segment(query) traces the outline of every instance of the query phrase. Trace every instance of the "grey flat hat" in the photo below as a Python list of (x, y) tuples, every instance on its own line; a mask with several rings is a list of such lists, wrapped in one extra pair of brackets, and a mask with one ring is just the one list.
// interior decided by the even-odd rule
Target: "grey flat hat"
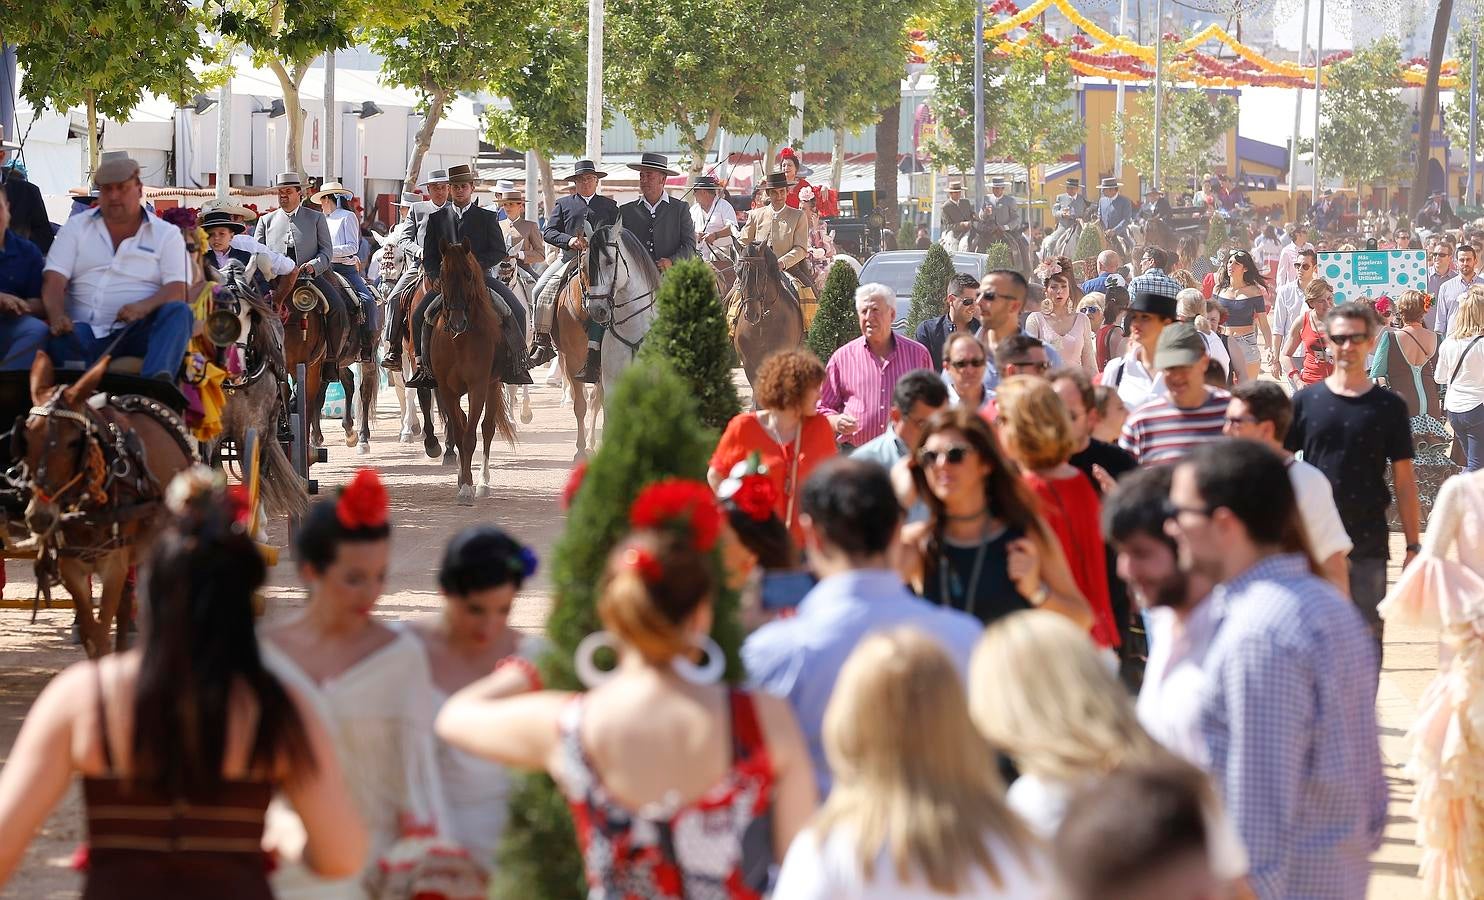
[(447, 183), (449, 179), (447, 169), (440, 168), (431, 170), (426, 177), (421, 183), (420, 186), (443, 183)]
[(93, 180), (94, 185), (99, 187), (123, 183), (140, 174), (140, 168), (137, 162), (126, 154), (102, 161), (94, 173)]
[(302, 178), (298, 172), (286, 172), (278, 175), (274, 182), (274, 187), (297, 187), (301, 189), (305, 186)]

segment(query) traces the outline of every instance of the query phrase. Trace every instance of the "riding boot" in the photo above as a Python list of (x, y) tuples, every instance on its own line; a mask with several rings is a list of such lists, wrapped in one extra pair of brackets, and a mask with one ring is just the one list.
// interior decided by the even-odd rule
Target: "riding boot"
[(433, 376), (430, 362), (432, 338), (434, 324), (430, 318), (424, 322), (421, 337), (421, 349), (418, 355), (417, 366), (414, 374), (406, 383), (406, 387), (417, 389), (432, 389), (438, 386)]
[(517, 328), (510, 327), (505, 329), (505, 352), (497, 355), (496, 369), (499, 376), (505, 384), (516, 385), (530, 385), (534, 383), (529, 373), (530, 364)]
[(558, 352), (553, 343), (551, 335), (546, 333), (536, 333), (530, 356), (530, 366), (539, 366), (549, 362), (557, 356)]
[(588, 350), (584, 366), (574, 377), (579, 383), (594, 384), (599, 382), (602, 374), (600, 350), (605, 330), (604, 326), (599, 325), (594, 322), (589, 322), (587, 330), (588, 342)]

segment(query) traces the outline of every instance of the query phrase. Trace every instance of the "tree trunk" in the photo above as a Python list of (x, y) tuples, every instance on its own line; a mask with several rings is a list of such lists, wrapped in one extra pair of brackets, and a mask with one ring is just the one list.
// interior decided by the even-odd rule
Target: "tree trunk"
[(99, 165), (101, 155), (99, 143), (99, 134), (95, 91), (88, 90), (84, 92), (86, 113), (86, 123), (88, 131), (89, 176), (95, 173)]
[(762, 172), (764, 176), (774, 170), (774, 162), (778, 149), (777, 143), (773, 139), (768, 139), (763, 160)]
[(539, 149), (533, 149), (539, 170), (543, 202), (546, 216), (550, 216), (556, 201), (556, 189), (552, 174), (552, 169), (549, 157)]
[(416, 190), (422, 162), (431, 142), (432, 136), (441, 118), (448, 97), (450, 93), (447, 89), (439, 88), (432, 92), (424, 119), (415, 140), (404, 181), (404, 191), (411, 192)]
[(845, 155), (846, 133), (844, 127), (835, 127), (834, 132), (834, 139), (831, 166), (831, 187), (838, 194), (843, 178), (843, 170), (845, 162)]
[[(1438, 102), (1440, 70), (1452, 15), (1453, 0), (1440, 0), (1434, 23), (1427, 73), (1419, 113), (1417, 160), (1411, 202), (1414, 209), (1419, 207), (1428, 194), (1428, 164), (1430, 159), (1432, 122)], [(1443, 190), (1447, 192), (1447, 179), (1445, 171)]]
[[(880, 211), (884, 228), (891, 229), (894, 233), (901, 222), (898, 208), (897, 187), (901, 103), (899, 98), (889, 106), (883, 109), (881, 120), (876, 124), (875, 143), (875, 208)], [(875, 239), (879, 241), (879, 235), (874, 235)]]
[(693, 152), (693, 156), (689, 169), (689, 174), (692, 180), (701, 174), (705, 167), (705, 161), (713, 147), (720, 128), (722, 112), (719, 107), (711, 112), (708, 118), (706, 130), (702, 138), (698, 140), (690, 140)]
[(305, 175), (302, 159), (303, 114), (300, 103), (300, 86), (307, 71), (307, 64), (295, 63), (291, 72), (278, 58), (269, 59), (269, 66), (279, 81), (289, 126), (285, 149), (285, 170)]

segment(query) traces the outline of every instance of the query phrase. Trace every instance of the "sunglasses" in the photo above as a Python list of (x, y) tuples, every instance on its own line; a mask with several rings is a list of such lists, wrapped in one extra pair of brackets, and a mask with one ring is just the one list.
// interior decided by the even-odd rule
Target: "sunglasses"
[(1445, 253), (1435, 252), (1430, 254), (1431, 258), (1451, 258), (1452, 254), (1450, 253)]
[(979, 293), (978, 298), (979, 302), (992, 302), (998, 298), (994, 290), (984, 290)]
[(955, 369), (960, 370), (972, 368), (983, 368), (986, 364), (986, 359), (982, 357), (975, 359), (961, 360), (957, 360), (949, 362), (949, 366)]
[(1346, 333), (1327, 335), (1328, 341), (1334, 345), (1342, 347), (1353, 343), (1358, 345), (1364, 343), (1370, 339), (1370, 335), (1366, 333)]
[(1316, 265), (1305, 263), (1298, 266), (1298, 271), (1309, 271), (1314, 269)]
[(930, 468), (938, 464), (940, 460), (945, 463), (955, 465), (962, 463), (973, 448), (966, 445), (954, 445), (944, 451), (924, 450), (919, 451), (918, 458), (921, 465), (926, 468)]
[(1028, 369), (1043, 372), (1049, 369), (1051, 365), (1049, 361), (1033, 362), (1029, 361), (1021, 362), (1006, 362), (1006, 369)]
[[(962, 298), (960, 302), (965, 307), (971, 307), (977, 304), (977, 299), (973, 296)], [(991, 293), (990, 297), (992, 300), (993, 296)]]
[(1091, 316), (1102, 312), (1102, 309), (1096, 306), (1085, 306), (1078, 309), (1080, 313)]

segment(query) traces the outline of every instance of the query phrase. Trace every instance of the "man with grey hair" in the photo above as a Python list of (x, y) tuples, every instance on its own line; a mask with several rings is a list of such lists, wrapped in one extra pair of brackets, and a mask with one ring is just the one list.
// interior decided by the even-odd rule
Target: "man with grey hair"
[(829, 359), (818, 405), (818, 412), (828, 417), (842, 450), (849, 451), (882, 434), (889, 425), (891, 401), (897, 380), (909, 371), (932, 368), (931, 357), (926, 347), (911, 339), (892, 333), (891, 323), (895, 314), (896, 291), (886, 285), (874, 282), (861, 285), (856, 291), (855, 302), (861, 336), (839, 348)]
[(1123, 262), (1119, 252), (1112, 250), (1103, 250), (1097, 258), (1098, 275), (1082, 283), (1081, 288), (1084, 294), (1092, 292), (1106, 293), (1107, 288), (1108, 276), (1119, 272)]

